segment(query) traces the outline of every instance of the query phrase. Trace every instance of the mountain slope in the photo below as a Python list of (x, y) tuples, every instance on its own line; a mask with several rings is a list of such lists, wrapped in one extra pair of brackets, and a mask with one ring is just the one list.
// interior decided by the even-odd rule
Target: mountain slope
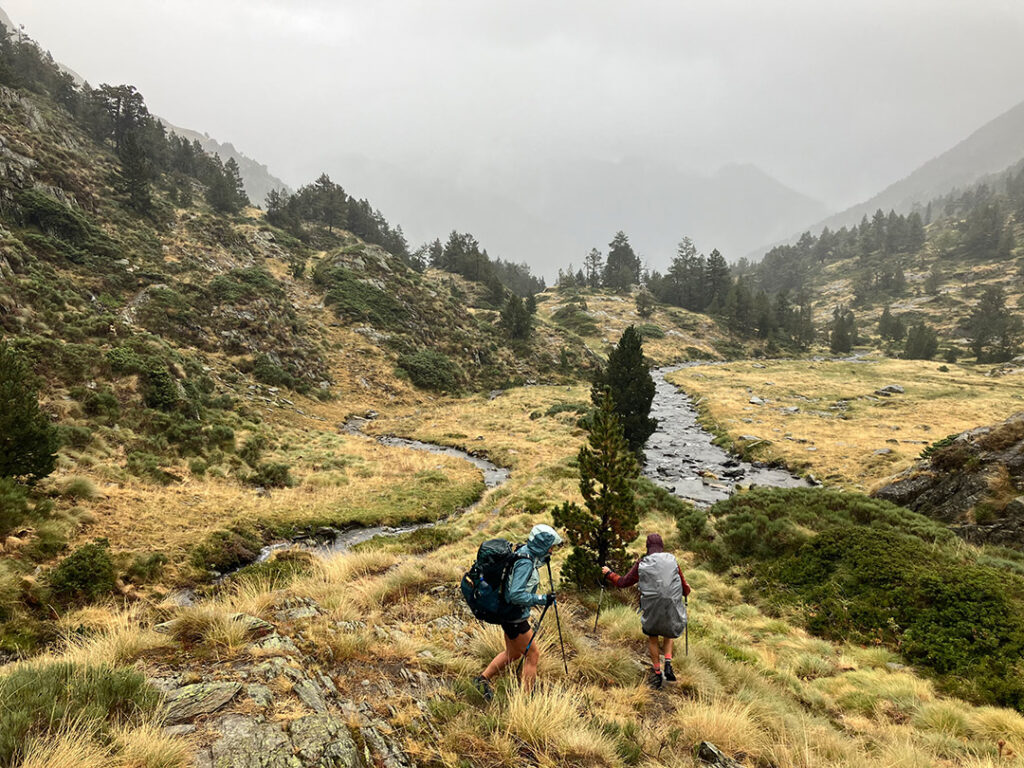
[(896, 182), (868, 200), (823, 220), (809, 229), (816, 232), (827, 226), (832, 229), (858, 224), (863, 216), (870, 216), (878, 209), (900, 213), (910, 212), (916, 203), (922, 207), (931, 199), (950, 193), (953, 189), (969, 186), (985, 175), (1000, 172), (1024, 158), (1024, 101), (984, 125), (958, 144), (920, 167), (904, 179)]

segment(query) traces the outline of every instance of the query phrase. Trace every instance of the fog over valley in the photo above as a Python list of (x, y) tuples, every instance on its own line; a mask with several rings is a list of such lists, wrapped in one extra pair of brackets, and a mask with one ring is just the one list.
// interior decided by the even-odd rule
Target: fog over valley
[(72, 4), (50, 0), (6, 0), (3, 8), (30, 34), (93, 84), (131, 82), (142, 92), (155, 115), (233, 145), (295, 188), (326, 171), (350, 193), (368, 198), (404, 230), (412, 246), (455, 229), (472, 232), (493, 256), (526, 262), (547, 277), (623, 228), (651, 267), (664, 268), (681, 236), (690, 235), (705, 252), (716, 246), (733, 261), (872, 196), (1024, 99), (1019, 73), (1024, 70), (1024, 6), (1011, 0), (904, 2), (631, 3), (587, 2), (541, 3), (397, 2), (384, 5), (328, 2), (99, 0)]

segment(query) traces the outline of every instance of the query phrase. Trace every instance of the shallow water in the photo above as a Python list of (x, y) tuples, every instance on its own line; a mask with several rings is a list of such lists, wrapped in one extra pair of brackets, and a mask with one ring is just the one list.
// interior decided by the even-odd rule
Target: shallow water
[(666, 380), (665, 375), (686, 366), (675, 366), (652, 370), (656, 391), (650, 415), (659, 420), (658, 430), (648, 439), (645, 451), (645, 475), (678, 496), (701, 506), (707, 506), (729, 497), (740, 486), (807, 487), (811, 484), (785, 470), (741, 461), (713, 443), (713, 436), (699, 425), (697, 411), (690, 397)]

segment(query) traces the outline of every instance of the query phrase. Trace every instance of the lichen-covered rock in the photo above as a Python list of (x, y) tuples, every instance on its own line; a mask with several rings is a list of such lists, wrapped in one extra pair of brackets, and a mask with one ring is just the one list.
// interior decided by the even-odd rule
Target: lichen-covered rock
[(215, 712), (228, 703), (242, 689), (238, 682), (219, 682), (217, 683), (201, 683), (185, 686), (170, 693), (165, 700), (166, 720), (168, 724), (181, 723), (200, 715)]
[(282, 636), (274, 633), (255, 643), (253, 647), (260, 650), (285, 654), (299, 654), (299, 650), (289, 636)]
[(220, 735), (207, 751), (200, 753), (197, 768), (362, 768), (358, 748), (344, 721), (336, 715), (317, 714), (300, 718), (292, 722), (287, 730), (280, 724), (245, 715), (228, 715), (217, 724)]
[(300, 718), (292, 722), (289, 730), (295, 754), (300, 757), (304, 766), (318, 766), (344, 768), (359, 766), (358, 749), (344, 722), (335, 715), (318, 714)]
[(742, 764), (726, 755), (717, 747), (713, 744), (709, 742), (704, 741), (699, 744), (697, 752), (699, 760), (715, 768), (743, 768)]
[(304, 768), (304, 764), (294, 755), (290, 739), (280, 724), (262, 721), (245, 715), (228, 715), (218, 725), (221, 736), (211, 745), (208, 765), (212, 768)]

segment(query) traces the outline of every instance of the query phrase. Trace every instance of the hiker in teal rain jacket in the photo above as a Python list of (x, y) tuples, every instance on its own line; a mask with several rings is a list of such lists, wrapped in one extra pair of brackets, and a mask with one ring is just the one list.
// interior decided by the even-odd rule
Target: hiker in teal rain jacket
[(482, 674), (474, 682), (485, 698), (490, 699), (492, 694), (490, 682), (500, 671), (526, 654), (522, 672), (522, 685), (529, 691), (535, 681), (540, 649), (532, 643), (533, 633), (529, 620), (531, 609), (535, 606), (552, 605), (555, 601), (555, 593), (537, 594), (540, 583), (539, 569), (549, 560), (552, 549), (562, 543), (562, 537), (550, 526), (541, 524), (533, 527), (526, 543), (516, 550), (516, 558), (511, 567), (505, 584), (504, 599), (509, 605), (511, 619), (501, 624), (504, 633), (505, 649), (493, 659)]

